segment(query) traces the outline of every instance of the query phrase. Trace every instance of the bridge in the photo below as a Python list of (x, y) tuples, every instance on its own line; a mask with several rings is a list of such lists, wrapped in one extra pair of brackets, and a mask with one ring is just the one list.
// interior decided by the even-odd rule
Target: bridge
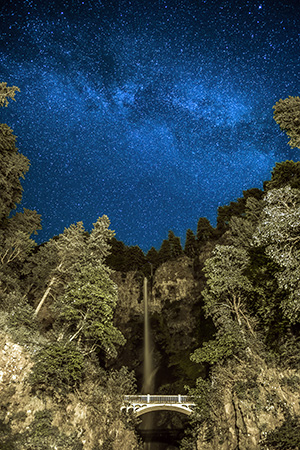
[(140, 416), (146, 413), (154, 411), (163, 410), (168, 410), (178, 412), (189, 415), (193, 412), (195, 405), (191, 396), (177, 395), (152, 395), (149, 394), (145, 395), (128, 395), (124, 397), (124, 402), (121, 408), (122, 411), (133, 412), (136, 416)]

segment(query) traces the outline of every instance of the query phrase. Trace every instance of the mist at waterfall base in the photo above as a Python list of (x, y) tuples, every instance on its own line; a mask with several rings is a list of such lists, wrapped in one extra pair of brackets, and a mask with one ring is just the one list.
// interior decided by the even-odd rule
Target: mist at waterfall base
[[(168, 412), (159, 411), (157, 412), (147, 413), (141, 416), (141, 422), (138, 428), (138, 430), (144, 442), (144, 450), (175, 450), (179, 448), (179, 442), (183, 436), (184, 428), (180, 426), (176, 428), (166, 428), (163, 424), (167, 422), (164, 419), (164, 415), (171, 414)], [(143, 377), (142, 394), (155, 394), (155, 376), (159, 367), (155, 367), (153, 359), (153, 342), (151, 332), (149, 309), (149, 301), (151, 298), (151, 292), (148, 296), (148, 281), (145, 276), (143, 286), (144, 314), (144, 350), (143, 354), (144, 358), (143, 365)], [(179, 413), (171, 413), (176, 415)], [(180, 425), (182, 421), (179, 420)]]

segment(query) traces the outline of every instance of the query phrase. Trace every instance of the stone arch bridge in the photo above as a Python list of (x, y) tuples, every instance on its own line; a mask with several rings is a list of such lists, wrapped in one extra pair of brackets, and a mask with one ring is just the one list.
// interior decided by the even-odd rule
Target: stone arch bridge
[(124, 402), (121, 408), (122, 411), (133, 412), (136, 416), (140, 416), (146, 413), (154, 411), (163, 410), (168, 410), (178, 412), (189, 415), (193, 412), (195, 405), (191, 396), (177, 395), (152, 395), (149, 394), (145, 395), (128, 395), (124, 397)]

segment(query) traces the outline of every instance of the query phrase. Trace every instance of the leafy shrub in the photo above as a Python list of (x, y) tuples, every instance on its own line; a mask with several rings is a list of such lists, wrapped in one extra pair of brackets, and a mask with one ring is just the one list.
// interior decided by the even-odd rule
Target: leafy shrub
[(50, 390), (65, 391), (73, 388), (81, 381), (84, 361), (83, 355), (70, 343), (65, 344), (62, 342), (56, 342), (47, 345), (35, 354), (34, 359), (35, 363), (29, 378), (29, 381), (35, 391), (40, 390)]
[(277, 450), (295, 450), (300, 448), (300, 421), (298, 417), (294, 418), (289, 415), (287, 415), (282, 425), (270, 433), (268, 435), (264, 442), (265, 448)]

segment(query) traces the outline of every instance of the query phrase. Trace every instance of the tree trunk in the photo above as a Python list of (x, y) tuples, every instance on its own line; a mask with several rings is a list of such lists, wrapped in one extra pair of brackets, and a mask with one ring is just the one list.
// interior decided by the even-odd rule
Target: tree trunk
[[(57, 279), (56, 276), (53, 276), (45, 292), (36, 309), (33, 315), (34, 318), (36, 318), (40, 310), (44, 303), (52, 288), (52, 287), (56, 280)], [(60, 269), (62, 265), (62, 263), (60, 263), (60, 265), (56, 268), (59, 269)]]

